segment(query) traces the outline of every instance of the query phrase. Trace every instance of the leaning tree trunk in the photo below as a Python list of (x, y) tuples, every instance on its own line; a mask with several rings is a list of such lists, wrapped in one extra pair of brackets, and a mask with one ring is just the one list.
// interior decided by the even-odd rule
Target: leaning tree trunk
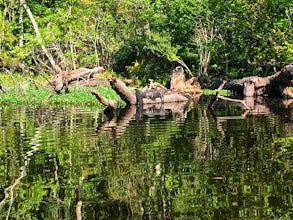
[[(293, 93), (288, 86), (292, 85), (293, 75), (293, 64), (291, 64), (286, 66), (279, 72), (271, 76), (267, 77), (259, 77), (257, 76), (247, 77), (239, 80), (226, 82), (224, 86), (224, 89), (230, 90), (241, 94), (245, 96), (255, 96), (268, 95), (274, 97), (289, 98), (293, 98)], [(216, 90), (220, 86), (223, 80), (217, 78), (212, 81), (211, 88)]]
[(20, 5), (23, 6), (27, 13), (31, 21), (37, 38), (40, 38), (40, 44), (42, 49), (49, 60), (54, 70), (58, 73), (60, 73), (62, 71), (61, 69), (56, 63), (53, 57), (49, 51), (47, 49), (42, 41), (41, 35), (38, 28), (37, 24), (31, 11), (28, 5), (27, 5), (25, 0), (20, 0)]

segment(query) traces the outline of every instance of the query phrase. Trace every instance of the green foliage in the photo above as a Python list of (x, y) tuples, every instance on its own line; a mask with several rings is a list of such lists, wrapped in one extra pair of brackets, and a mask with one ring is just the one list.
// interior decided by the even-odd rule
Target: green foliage
[[(127, 77), (134, 74), (125, 69), (137, 61), (140, 65), (140, 70), (134, 75), (143, 81), (149, 78), (160, 79), (167, 82), (169, 75), (164, 73), (182, 61), (190, 68), (195, 75), (207, 71), (206, 74), (224, 74), (230, 78), (238, 78), (250, 75), (268, 75), (272, 73), (274, 67), (278, 69), (293, 60), (292, 28), (293, 6), (285, 0), (269, 1), (236, 1), (176, 0), (171, 2), (167, 1), (139, 1), (133, 2), (128, 0), (116, 1), (27, 1), (38, 24), (41, 34), (42, 41), (52, 54), (56, 62), (64, 69), (73, 69), (80, 66), (91, 67), (99, 65), (112, 68), (116, 72)], [(0, 27), (0, 65), (16, 70), (21, 66), (37, 68), (47, 71), (47, 58), (41, 48), (25, 10), (18, 6), (18, 0), (1, 2)]]
[(136, 81), (142, 86), (144, 86), (148, 84), (148, 79), (153, 79), (156, 81), (160, 82), (164, 85), (166, 85), (170, 80), (170, 70), (168, 70), (167, 66), (162, 65), (160, 66), (155, 65), (151, 62), (158, 58), (150, 58), (150, 60), (148, 61), (140, 61), (143, 63), (140, 63), (137, 61), (132, 64), (133, 65), (127, 66), (126, 65), (127, 74), (124, 75), (129, 78), (133, 78)]

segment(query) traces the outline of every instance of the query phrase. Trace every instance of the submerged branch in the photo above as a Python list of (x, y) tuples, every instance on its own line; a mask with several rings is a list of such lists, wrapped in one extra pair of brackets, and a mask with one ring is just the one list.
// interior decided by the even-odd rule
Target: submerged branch
[(234, 99), (218, 95), (217, 97), (224, 100), (233, 102), (240, 103), (243, 105), (246, 110), (249, 110), (250, 109), (246, 104), (244, 100), (236, 99)]
[(211, 100), (208, 106), (210, 109), (213, 105), (219, 98), (224, 100), (233, 102), (240, 103), (243, 105), (246, 110), (249, 110), (250, 109), (247, 105), (244, 100), (236, 99), (234, 99), (226, 97), (219, 95), (220, 92), (224, 87), (227, 81), (223, 80), (223, 81), (216, 91), (216, 93)]

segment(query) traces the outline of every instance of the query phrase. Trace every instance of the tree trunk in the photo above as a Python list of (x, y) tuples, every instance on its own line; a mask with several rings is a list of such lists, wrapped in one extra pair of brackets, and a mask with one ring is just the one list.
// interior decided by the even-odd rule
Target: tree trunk
[(57, 73), (61, 73), (62, 70), (61, 69), (55, 62), (54, 58), (44, 45), (42, 38), (40, 33), (36, 22), (32, 13), (25, 0), (20, 0), (20, 5), (23, 6), (27, 13), (30, 19), (32, 24), (37, 38), (39, 38), (41, 47), (47, 57), (53, 68)]

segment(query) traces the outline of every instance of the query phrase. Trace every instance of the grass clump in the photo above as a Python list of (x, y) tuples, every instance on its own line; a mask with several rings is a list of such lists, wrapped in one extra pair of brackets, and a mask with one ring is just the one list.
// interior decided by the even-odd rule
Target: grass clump
[[(70, 86), (70, 93), (66, 94), (63, 90), (63, 93), (59, 95), (53, 92), (52, 96), (49, 99), (50, 89), (42, 86), (43, 83), (46, 82), (46, 78), (51, 78), (50, 76), (44, 77), (41, 75), (36, 76), (32, 75), (27, 75), (4, 73), (0, 73), (0, 85), (3, 86), (3, 92), (0, 91), (0, 104), (20, 105), (43, 106), (96, 106), (100, 108), (103, 108), (102, 104), (97, 100), (95, 96), (91, 94), (91, 90), (96, 90), (103, 96), (108, 99), (112, 100), (116, 100), (119, 107), (125, 106), (125, 104), (117, 94), (111, 87), (97, 87), (75, 86)], [(215, 95), (216, 91), (217, 90), (203, 89), (204, 95)], [(219, 95), (226, 96), (230, 93), (226, 90), (221, 90)], [(38, 86), (38, 88), (35, 86), (34, 81)]]
[[(203, 90), (204, 94), (205, 95), (209, 96), (210, 95), (215, 95), (216, 94), (216, 90), (206, 89)], [(227, 96), (228, 94), (228, 90), (220, 90), (219, 94), (222, 96)]]
[[(6, 88), (5, 91), (0, 94), (0, 104), (24, 105), (45, 106), (96, 106), (102, 108), (103, 107), (99, 102), (94, 95), (91, 94), (91, 89), (84, 87), (70, 87), (70, 93), (63, 93), (59, 95), (53, 93), (51, 97), (48, 97), (50, 93), (50, 89), (46, 88), (36, 89), (33, 85), (29, 85), (24, 89)], [(123, 105), (123, 103), (118, 95), (110, 88), (94, 88), (100, 92), (100, 94), (109, 99), (118, 100), (118, 105)]]
[[(24, 76), (20, 74), (13, 74), (0, 73), (0, 84), (3, 90), (0, 91), (0, 104), (18, 105), (35, 106), (96, 106), (99, 108), (103, 108), (102, 104), (97, 100), (95, 96), (91, 94), (91, 90), (97, 90), (100, 94), (109, 99), (118, 100), (118, 105), (122, 106), (124, 103), (116, 93), (109, 87), (91, 87), (91, 88), (83, 86), (70, 86), (70, 92), (66, 94), (65, 92), (59, 95), (53, 92), (51, 98), (48, 97), (50, 93), (50, 89), (42, 86), (42, 84), (46, 81), (44, 77), (36, 76)], [(37, 82), (38, 88), (37, 88), (33, 82)]]

